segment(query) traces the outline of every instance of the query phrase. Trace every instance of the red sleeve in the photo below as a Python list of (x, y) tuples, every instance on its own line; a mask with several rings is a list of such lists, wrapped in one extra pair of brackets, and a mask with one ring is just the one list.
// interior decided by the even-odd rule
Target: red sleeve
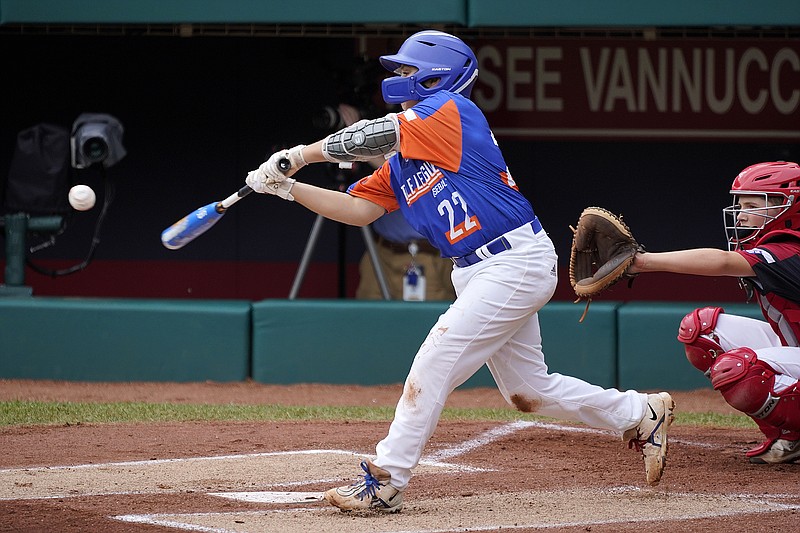
[(350, 186), (347, 192), (353, 196), (363, 198), (381, 206), (388, 212), (398, 210), (399, 206), (390, 182), (390, 170), (388, 160), (372, 174), (359, 180)]
[(747, 260), (751, 267), (761, 262), (759, 258), (754, 254), (744, 250), (738, 249), (740, 250), (733, 250), (740, 255), (746, 260)]
[(764, 265), (770, 266), (775, 265), (789, 259), (796, 259), (800, 252), (800, 241), (775, 238), (770, 243), (761, 242), (752, 248), (745, 250), (734, 250), (746, 259), (751, 266)]

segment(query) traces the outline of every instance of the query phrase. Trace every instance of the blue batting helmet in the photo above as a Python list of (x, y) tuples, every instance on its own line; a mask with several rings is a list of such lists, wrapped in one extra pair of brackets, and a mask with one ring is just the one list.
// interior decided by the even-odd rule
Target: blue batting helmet
[[(422, 100), (431, 95), (443, 90), (459, 93), (469, 98), (478, 75), (477, 60), (472, 50), (458, 37), (437, 30), (425, 30), (410, 36), (402, 45), (396, 54), (383, 56), (379, 58), (383, 67), (393, 72), (403, 65), (415, 66), (418, 70), (413, 76), (403, 77), (399, 76), (386, 78), (382, 83), (383, 98), (387, 103), (396, 104), (412, 100)], [(441, 80), (433, 87), (427, 88), (423, 85), (426, 81), (435, 78)]]

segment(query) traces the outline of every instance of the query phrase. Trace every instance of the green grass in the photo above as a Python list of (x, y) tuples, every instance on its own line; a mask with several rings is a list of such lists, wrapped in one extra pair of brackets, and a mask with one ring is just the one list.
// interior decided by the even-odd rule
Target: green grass
[[(395, 409), (387, 407), (300, 407), (273, 405), (195, 404), (175, 404), (132, 402), (100, 403), (76, 403), (29, 401), (0, 401), (0, 426), (37, 425), (59, 425), (148, 422), (213, 421), (335, 421), (339, 420), (364, 421), (391, 421)], [(481, 421), (550, 420), (543, 417), (527, 414), (511, 409), (465, 409), (446, 408), (441, 416), (443, 421)], [(755, 427), (754, 422), (744, 415), (723, 415), (707, 413), (677, 413), (675, 422), (680, 425), (691, 425), (740, 428)]]
[(714, 427), (745, 428), (757, 428), (757, 426), (751, 418), (745, 415), (737, 415), (733, 414), (727, 415), (712, 413), (678, 413), (676, 416), (676, 423), (683, 425), (688, 425)]

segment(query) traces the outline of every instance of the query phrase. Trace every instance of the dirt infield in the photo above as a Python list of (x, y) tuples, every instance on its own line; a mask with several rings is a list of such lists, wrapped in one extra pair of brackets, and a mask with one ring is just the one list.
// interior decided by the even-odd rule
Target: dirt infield
[[(358, 422), (257, 422), (86, 424), (51, 427), (0, 428), (0, 531), (119, 532), (194, 531), (221, 532), (353, 532), (536, 531), (541, 530), (606, 532), (651, 530), (672, 532), (800, 530), (800, 465), (752, 466), (743, 459), (743, 451), (761, 440), (756, 429), (697, 428), (680, 424), (680, 412), (734, 412), (711, 390), (676, 394), (678, 422), (673, 428), (668, 466), (660, 486), (646, 487), (641, 458), (611, 434), (557, 421), (496, 423), (476, 422), (442, 422), (430, 442), (406, 496), (406, 506), (399, 515), (355, 516), (341, 513), (318, 500), (322, 490), (354, 479), (360, 458), (370, 456), (389, 424)], [(401, 392), (401, 386), (363, 387), (319, 385), (269, 386), (250, 383), (220, 384), (98, 384), (0, 380), (0, 399), (309, 405), (394, 405)], [(447, 407), (507, 407), (495, 389), (465, 389), (453, 393)]]

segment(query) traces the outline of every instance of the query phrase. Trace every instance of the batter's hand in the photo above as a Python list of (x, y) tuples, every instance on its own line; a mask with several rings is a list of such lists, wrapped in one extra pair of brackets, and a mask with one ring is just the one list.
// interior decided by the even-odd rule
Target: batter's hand
[[(258, 193), (271, 193), (268, 188), (272, 185), (281, 183), (294, 174), (301, 168), (307, 164), (302, 154), (302, 150), (306, 145), (299, 145), (287, 150), (285, 149), (275, 153), (257, 169), (249, 173), (245, 183)], [(291, 164), (290, 168), (286, 171), (282, 171), (279, 166), (279, 162), (284, 159), (288, 159)]]
[(258, 170), (249, 172), (245, 183), (252, 188), (256, 192), (264, 194), (270, 194), (275, 195), (290, 201), (295, 201), (291, 191), (296, 181), (294, 178), (285, 178), (282, 182), (266, 184), (257, 180), (256, 174), (257, 176)]

